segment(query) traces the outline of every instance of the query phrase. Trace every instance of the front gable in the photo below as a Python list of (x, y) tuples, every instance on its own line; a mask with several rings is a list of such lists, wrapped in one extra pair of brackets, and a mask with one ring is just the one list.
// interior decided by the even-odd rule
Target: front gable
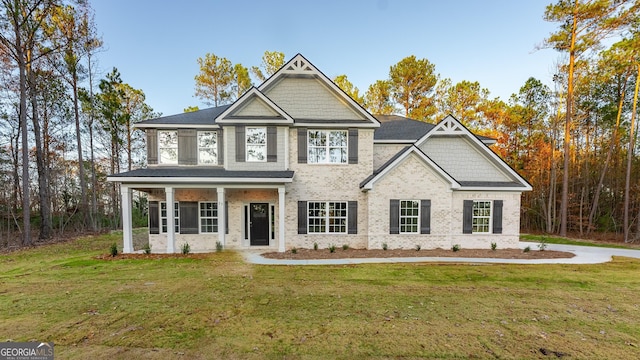
[(230, 124), (258, 123), (263, 124), (293, 124), (293, 118), (275, 103), (256, 88), (252, 87), (227, 109), (216, 118), (216, 123), (221, 125)]

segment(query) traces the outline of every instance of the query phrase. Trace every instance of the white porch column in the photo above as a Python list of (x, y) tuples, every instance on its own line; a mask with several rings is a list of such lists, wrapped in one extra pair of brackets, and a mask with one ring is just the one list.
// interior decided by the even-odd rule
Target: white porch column
[(226, 219), (228, 215), (226, 212), (227, 209), (225, 205), (225, 188), (221, 187), (217, 187), (217, 195), (218, 217), (218, 240), (222, 245), (224, 249), (225, 245), (226, 223)]
[(278, 238), (279, 236), (278, 251), (281, 252), (285, 252), (285, 187), (278, 187), (278, 194), (279, 198), (278, 203)]
[(174, 187), (165, 187), (165, 194), (167, 217), (167, 230), (166, 234), (167, 246), (166, 253), (175, 253), (175, 221), (174, 198)]
[(123, 253), (133, 253), (132, 234), (132, 189), (126, 186), (121, 186), (122, 219), (123, 239)]

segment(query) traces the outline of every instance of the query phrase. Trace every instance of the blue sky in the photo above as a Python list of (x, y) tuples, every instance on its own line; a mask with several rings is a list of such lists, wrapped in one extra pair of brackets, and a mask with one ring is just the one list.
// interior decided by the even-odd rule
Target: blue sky
[(558, 25), (543, 21), (544, 8), (552, 0), (436, 0), (326, 0), (310, 1), (266, 0), (262, 1), (238, 0), (219, 1), (173, 0), (93, 0), (98, 31), (106, 45), (104, 51), (98, 55), (99, 65), (104, 74), (117, 66), (124, 82), (144, 91), (149, 105), (164, 115), (179, 113), (187, 106), (208, 107), (194, 96), (194, 77), (198, 72), (197, 58), (209, 52), (246, 66), (259, 65), (265, 50), (284, 52), (287, 60), (299, 52), (331, 78), (344, 73), (363, 94), (374, 81), (387, 78), (390, 66), (410, 55), (428, 59), (442, 78), (451, 78), (454, 83), (462, 80), (477, 81), (494, 96), (506, 100), (532, 76), (550, 85), (554, 66), (560, 55), (551, 49), (534, 50)]

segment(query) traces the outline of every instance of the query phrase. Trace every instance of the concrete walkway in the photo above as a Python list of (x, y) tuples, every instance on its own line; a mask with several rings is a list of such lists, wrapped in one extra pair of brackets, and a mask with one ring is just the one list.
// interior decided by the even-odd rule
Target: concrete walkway
[[(374, 263), (402, 263), (429, 262), (474, 263), (522, 264), (594, 264), (607, 262), (612, 260), (612, 256), (640, 258), (640, 250), (607, 248), (571, 245), (564, 245), (548, 244), (546, 250), (554, 250), (574, 253), (576, 255), (572, 258), (550, 259), (505, 259), (483, 258), (437, 257), (406, 257), (384, 258), (356, 258), (334, 259), (295, 260), (281, 259), (274, 259), (264, 258), (259, 252), (248, 251), (242, 253), (248, 263), (267, 265), (340, 265)], [(532, 242), (520, 242), (520, 248), (530, 247), (532, 251), (538, 251), (538, 243)]]

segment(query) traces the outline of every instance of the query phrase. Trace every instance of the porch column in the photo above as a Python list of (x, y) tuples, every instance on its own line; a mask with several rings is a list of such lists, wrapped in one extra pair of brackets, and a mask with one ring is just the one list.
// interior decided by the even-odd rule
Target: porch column
[(278, 187), (278, 197), (279, 195), (278, 204), (278, 238), (279, 236), (278, 251), (281, 252), (285, 252), (285, 187)]
[(123, 253), (133, 253), (132, 234), (132, 189), (126, 186), (121, 186), (122, 217), (123, 241)]
[(224, 249), (225, 245), (225, 235), (227, 230), (226, 227), (226, 219), (228, 215), (226, 212), (225, 199), (225, 188), (219, 187), (217, 189), (217, 196), (218, 218), (218, 240), (222, 245)]
[(167, 246), (166, 253), (175, 253), (175, 221), (174, 198), (174, 187), (166, 187), (165, 190), (167, 218), (167, 230), (166, 234), (167, 242)]

